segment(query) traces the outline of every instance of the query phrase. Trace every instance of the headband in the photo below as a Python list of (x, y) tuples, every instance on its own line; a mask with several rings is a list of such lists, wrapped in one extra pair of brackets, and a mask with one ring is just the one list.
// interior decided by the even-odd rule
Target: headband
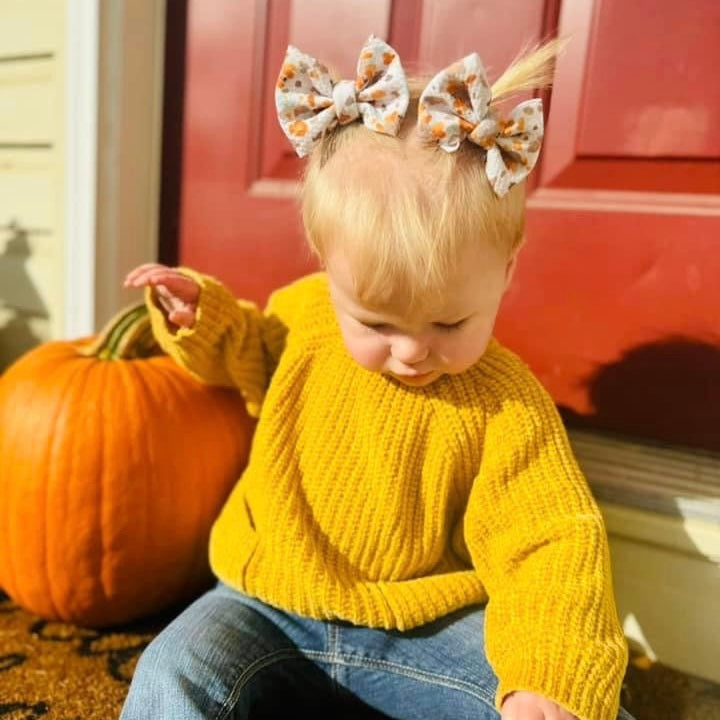
[(388, 44), (371, 35), (360, 54), (357, 64), (357, 75), (355, 80), (334, 81), (325, 65), (294, 47), (289, 46), (276, 86), (275, 99), (278, 118), (284, 132), (300, 157), (306, 156), (324, 133), (339, 124), (344, 125), (361, 118), (367, 129), (396, 136), (408, 106), (409, 94), (405, 74), (397, 54)]
[[(409, 101), (409, 93), (404, 71), (397, 53), (384, 41), (371, 36), (361, 50), (355, 80), (334, 80), (326, 66), (293, 46), (289, 46), (276, 86), (275, 99), (280, 126), (300, 157), (306, 156), (327, 130), (361, 119), (368, 129), (390, 135), (397, 135)], [(418, 106), (418, 130), (424, 140), (438, 144), (446, 152), (456, 152), (466, 138), (486, 150), (485, 171), (496, 195), (504, 196), (512, 186), (523, 180), (533, 168), (537, 160), (543, 136), (542, 100), (536, 99), (521, 102), (510, 113), (507, 119), (501, 119), (490, 105), (492, 96), (480, 57), (474, 52), (436, 74), (421, 93)]]

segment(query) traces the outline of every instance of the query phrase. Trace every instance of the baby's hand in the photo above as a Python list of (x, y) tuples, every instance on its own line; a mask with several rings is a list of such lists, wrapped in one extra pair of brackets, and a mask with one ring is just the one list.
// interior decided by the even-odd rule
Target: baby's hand
[(175, 269), (159, 264), (151, 263), (140, 266), (129, 272), (124, 282), (124, 287), (136, 287), (151, 286), (153, 290), (153, 296), (163, 311), (168, 322), (176, 326), (191, 328), (195, 322), (195, 317), (200, 291), (200, 287), (194, 280)]
[(577, 717), (550, 700), (540, 695), (524, 691), (518, 691), (508, 695), (502, 705), (501, 720), (578, 720)]

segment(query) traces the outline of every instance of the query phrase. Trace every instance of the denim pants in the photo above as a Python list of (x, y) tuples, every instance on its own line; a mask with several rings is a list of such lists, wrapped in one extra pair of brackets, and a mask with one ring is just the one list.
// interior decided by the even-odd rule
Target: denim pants
[[(193, 603), (153, 640), (140, 658), (120, 720), (168, 720), (278, 718), (317, 713), (316, 717), (365, 718), (498, 720), (500, 716), (493, 707), (497, 680), (484, 654), (484, 608), (466, 608), (424, 626), (404, 632), (358, 627), (349, 623), (316, 621), (281, 611), (220, 584)], [(632, 720), (631, 716), (621, 709), (618, 720)]]

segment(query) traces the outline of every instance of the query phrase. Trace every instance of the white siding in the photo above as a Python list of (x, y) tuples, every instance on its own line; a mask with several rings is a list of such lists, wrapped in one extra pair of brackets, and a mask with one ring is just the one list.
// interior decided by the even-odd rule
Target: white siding
[(65, 74), (64, 70), (65, 0), (0, 0), (0, 370), (19, 354), (39, 342), (61, 334), (63, 319), (64, 241), (63, 235)]

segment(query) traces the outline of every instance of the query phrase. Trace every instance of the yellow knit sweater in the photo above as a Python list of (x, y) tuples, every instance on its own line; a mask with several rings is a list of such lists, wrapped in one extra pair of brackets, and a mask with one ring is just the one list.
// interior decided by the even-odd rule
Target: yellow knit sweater
[(149, 299), (154, 332), (162, 347), (190, 372), (207, 383), (238, 387), (251, 414), (259, 417), (249, 463), (212, 530), (210, 553), (213, 570), (226, 583), (288, 611), (320, 619), (343, 619), (361, 625), (404, 630), (428, 622), (464, 606), (486, 602), (486, 651), (499, 680), (497, 703), (512, 690), (528, 690), (547, 696), (584, 720), (615, 720), (627, 652), (614, 604), (606, 534), (600, 513), (576, 464), (554, 404), (523, 363), (494, 340), (478, 363), (460, 375), (444, 376), (425, 388), (412, 388), (357, 366), (343, 346), (323, 273), (310, 276), (274, 293), (264, 313), (249, 303), (235, 300), (225, 287), (213, 279), (184, 268), (202, 287), (195, 327), (169, 333), (161, 313)]

